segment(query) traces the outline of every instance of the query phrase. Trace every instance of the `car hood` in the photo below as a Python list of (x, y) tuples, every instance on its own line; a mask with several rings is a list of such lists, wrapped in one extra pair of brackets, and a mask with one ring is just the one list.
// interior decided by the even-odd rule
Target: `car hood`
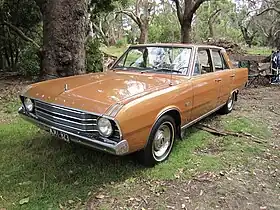
[[(55, 104), (87, 111), (103, 114), (113, 105), (117, 103), (125, 104), (132, 100), (155, 91), (157, 91), (169, 87), (171, 80), (170, 75), (143, 74), (130, 72), (116, 71), (118, 72), (109, 72), (89, 74), (57, 79), (34, 84), (24, 95), (33, 98)], [(178, 79), (173, 78), (171, 83), (181, 83)]]

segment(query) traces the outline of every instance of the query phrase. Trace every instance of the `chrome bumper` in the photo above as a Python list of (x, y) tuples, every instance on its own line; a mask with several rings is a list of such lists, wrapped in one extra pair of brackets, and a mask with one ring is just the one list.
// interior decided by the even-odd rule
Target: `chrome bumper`
[[(24, 108), (21, 107), (18, 112), (22, 118), (26, 120), (47, 131), (49, 131), (51, 128), (64, 133), (68, 134), (70, 138), (70, 141), (73, 142), (87, 146), (92, 148), (112, 154), (117, 155), (124, 155), (128, 153), (129, 151), (129, 146), (127, 141), (125, 140), (119, 141), (121, 142), (108, 143), (78, 135), (74, 133), (73, 133), (51, 126), (39, 121), (36, 117), (37, 116), (32, 116), (26, 113), (24, 109)], [(107, 139), (108, 142), (112, 142), (111, 140)]]

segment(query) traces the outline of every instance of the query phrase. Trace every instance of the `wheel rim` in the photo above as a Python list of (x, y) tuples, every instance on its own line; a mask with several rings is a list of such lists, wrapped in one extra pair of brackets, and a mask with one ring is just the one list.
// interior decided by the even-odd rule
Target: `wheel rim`
[(156, 133), (154, 137), (152, 151), (154, 159), (159, 162), (164, 160), (169, 154), (172, 148), (174, 139), (174, 128), (171, 122), (166, 122), (162, 124), (161, 124)]
[(233, 95), (232, 94), (227, 104), (228, 110), (232, 110), (233, 108), (234, 99), (233, 101)]

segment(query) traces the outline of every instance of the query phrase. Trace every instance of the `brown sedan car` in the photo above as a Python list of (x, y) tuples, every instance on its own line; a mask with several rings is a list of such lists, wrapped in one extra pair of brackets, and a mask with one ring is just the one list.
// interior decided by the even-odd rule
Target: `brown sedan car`
[(233, 67), (224, 49), (219, 47), (209, 46), (174, 44), (150, 44), (132, 46), (117, 60), (110, 70), (106, 72), (75, 76), (36, 83), (28, 87), (20, 97), (23, 105), (18, 112), (26, 119), (68, 142), (74, 142), (117, 155), (123, 155), (139, 151), (141, 161), (146, 165), (152, 165), (166, 160), (171, 152), (176, 137), (181, 138), (182, 130), (197, 122), (212, 113), (218, 110), (223, 113), (228, 113), (232, 111), (234, 103), (241, 88), (246, 84), (248, 76), (248, 70), (243, 68), (237, 69)]

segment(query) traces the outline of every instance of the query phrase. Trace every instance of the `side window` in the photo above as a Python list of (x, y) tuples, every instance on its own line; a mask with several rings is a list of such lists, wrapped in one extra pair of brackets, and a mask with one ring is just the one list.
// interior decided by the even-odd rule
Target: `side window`
[(223, 56), (222, 55), (219, 51), (214, 51), (213, 49), (212, 53), (213, 61), (216, 71), (218, 71), (228, 69), (228, 67)]
[(197, 58), (195, 64), (194, 71), (193, 75), (205, 74), (213, 72), (213, 66), (211, 60), (210, 51), (207, 49), (198, 49)]

